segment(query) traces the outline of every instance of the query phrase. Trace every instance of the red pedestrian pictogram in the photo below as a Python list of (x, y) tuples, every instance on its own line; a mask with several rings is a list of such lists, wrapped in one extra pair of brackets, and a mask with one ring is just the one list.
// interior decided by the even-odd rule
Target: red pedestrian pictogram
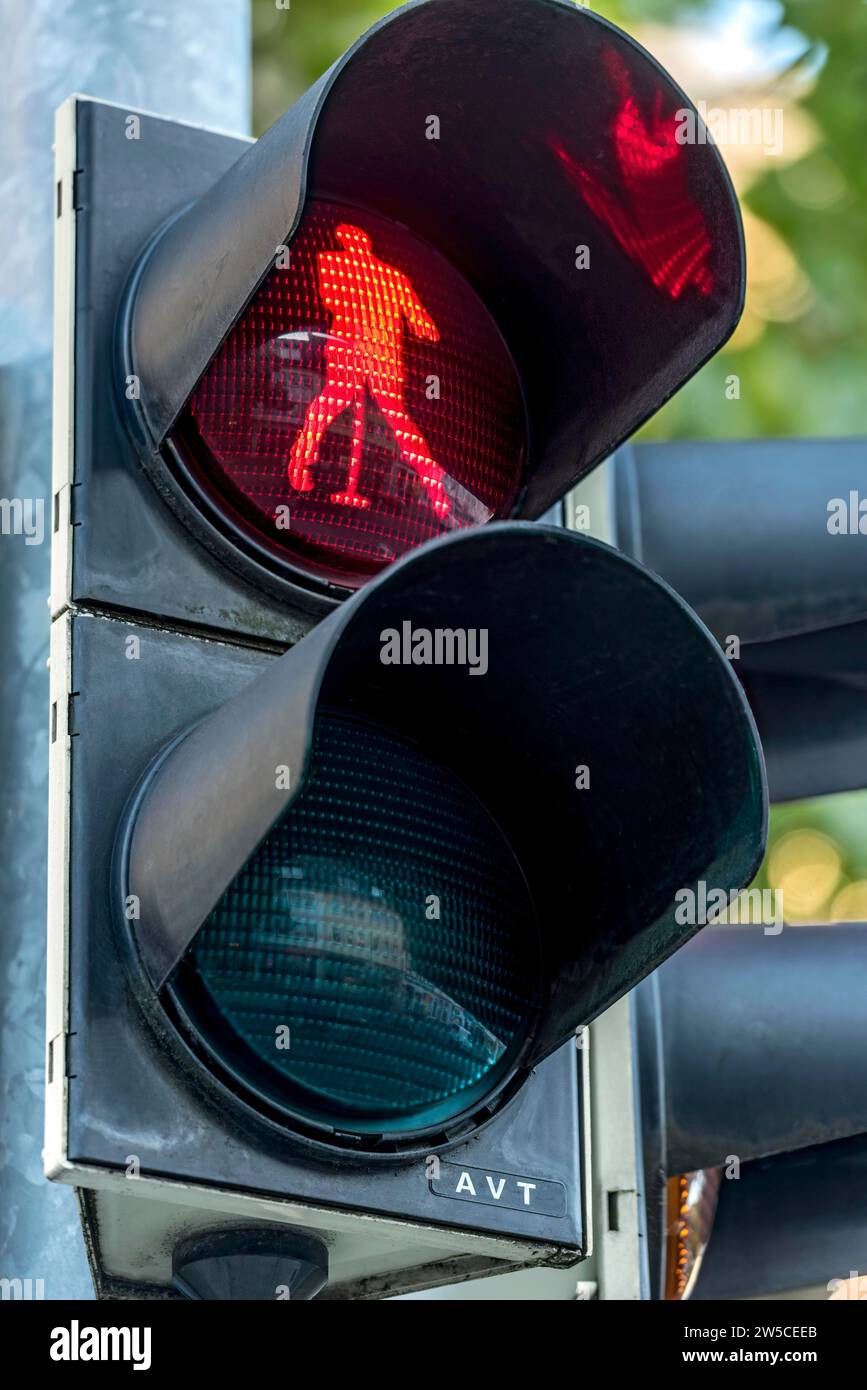
[(345, 410), (353, 411), (353, 432), (346, 490), (330, 496), (333, 503), (362, 508), (369, 506), (369, 499), (358, 492), (364, 445), (366, 397), (368, 391), (394, 434), (400, 453), (430, 493), (433, 508), (442, 520), (449, 514), (450, 502), (443, 485), (444, 470), (433, 458), (425, 438), (408, 413), (403, 398), (406, 377), (403, 354), (404, 326), (417, 338), (438, 343), (440, 333), (405, 274), (374, 256), (370, 235), (354, 225), (339, 224), (334, 234), (344, 250), (321, 252), (317, 257), (320, 297), (332, 316), (325, 354), (326, 381), (319, 395), (308, 406), (303, 424), (292, 447), (289, 464), (289, 481), (294, 489), (305, 493), (314, 487), (313, 469), (326, 431)]

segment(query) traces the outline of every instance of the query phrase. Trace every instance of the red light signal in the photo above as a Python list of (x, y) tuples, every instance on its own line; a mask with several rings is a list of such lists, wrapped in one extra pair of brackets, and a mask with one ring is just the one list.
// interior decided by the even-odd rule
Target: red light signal
[(309, 205), (298, 230), (199, 382), (173, 436), (181, 462), (198, 478), (225, 521), (239, 526), (256, 542), (317, 577), (354, 587), (409, 549), (443, 533), (509, 515), (524, 466), (526, 429), (522, 393), (511, 357), (489, 312), (462, 278), (440, 255), (401, 226), (371, 215), (318, 201)]
[[(222, 572), (204, 596), (174, 585), (157, 599), (151, 582), (142, 601), (193, 616), (232, 611), (237, 580), (299, 613), (322, 612), (420, 544), (487, 521), (538, 518), (657, 409), (725, 340), (737, 321), (743, 297), (743, 238), (733, 189), (714, 145), (679, 143), (678, 114), (696, 115), (667, 74), (634, 44), (589, 13), (542, 0), (420, 0), (376, 28), (328, 74), (314, 104), (288, 112), (204, 194), (156, 226), (128, 286), (121, 315), (122, 379), (137, 386), (125, 415), (146, 475)], [(461, 35), (428, 85), (444, 35)], [(261, 630), (245, 597), (237, 622)]]
[(326, 381), (319, 395), (311, 402), (291, 452), (289, 474), (292, 487), (305, 492), (314, 488), (313, 470), (326, 429), (348, 408), (353, 414), (352, 451), (346, 490), (331, 495), (334, 504), (368, 507), (371, 500), (357, 492), (364, 445), (365, 393), (369, 392), (393, 432), (403, 459), (416, 471), (423, 485), (430, 490), (433, 510), (445, 520), (451, 505), (443, 487), (444, 470), (431, 458), (429, 447), (403, 404), (406, 378), (402, 340), (405, 328), (414, 337), (437, 343), (441, 339), (436, 324), (421, 304), (408, 277), (375, 257), (370, 235), (356, 226), (340, 223), (333, 234), (345, 250), (320, 252), (317, 257), (320, 298), (333, 317), (325, 351)]

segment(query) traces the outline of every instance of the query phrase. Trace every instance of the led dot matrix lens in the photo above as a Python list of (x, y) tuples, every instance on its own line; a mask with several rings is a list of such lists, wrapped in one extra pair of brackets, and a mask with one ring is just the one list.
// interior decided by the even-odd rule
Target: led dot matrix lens
[(443, 257), (401, 226), (362, 211), (315, 201), (308, 204), (298, 230), (197, 385), (172, 438), (179, 460), (218, 516), (263, 558), (282, 560), (313, 577), (353, 588), (409, 549), (444, 533), (508, 515), (515, 500), (525, 453), (525, 414), (516, 370), (498, 329), (480, 299)]
[(441, 1124), (485, 1098), (510, 1069), (527, 1033), (535, 1002), (539, 969), (536, 924), (526, 882), (506, 841), (483, 807), (453, 774), (395, 735), (339, 716), (319, 716), (310, 773), (298, 797), (239, 875), (195, 938), (184, 969), (183, 997), (204, 1020), (208, 1044), (234, 1075), (254, 1080), (261, 1094), (303, 1116), (348, 1132), (394, 1134)]

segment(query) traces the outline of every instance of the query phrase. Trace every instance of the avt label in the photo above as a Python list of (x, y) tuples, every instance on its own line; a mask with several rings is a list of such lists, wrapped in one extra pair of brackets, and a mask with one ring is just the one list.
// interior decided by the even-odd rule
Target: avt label
[(431, 1191), (440, 1196), (519, 1210), (562, 1218), (566, 1212), (566, 1186), (558, 1182), (445, 1163), (440, 1163), (438, 1175), (430, 1178)]

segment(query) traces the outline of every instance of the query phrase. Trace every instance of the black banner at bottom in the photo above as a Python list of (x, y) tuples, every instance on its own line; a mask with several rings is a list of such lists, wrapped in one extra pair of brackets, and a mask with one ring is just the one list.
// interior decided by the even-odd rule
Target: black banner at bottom
[[(311, 1359), (330, 1374), (342, 1364), (341, 1350), (355, 1372), (372, 1328), (369, 1309), (353, 1327), (353, 1339), (321, 1341), (322, 1328), (333, 1326), (329, 1314), (324, 1325), (316, 1313), (286, 1304), (119, 1301), (91, 1303), (9, 1301), (3, 1311), (7, 1345), (24, 1371), (49, 1371), (52, 1376), (97, 1375), (101, 1368), (149, 1375), (187, 1369), (224, 1378), (233, 1374), (284, 1375)], [(824, 1375), (850, 1368), (863, 1347), (864, 1315), (835, 1301), (744, 1301), (713, 1304), (605, 1302), (589, 1300), (557, 1324), (558, 1335), (577, 1337), (568, 1356), (577, 1371), (587, 1355), (596, 1374), (607, 1363), (612, 1371), (667, 1372), (674, 1368), (761, 1366), (771, 1370), (793, 1366), (811, 1367)], [(416, 1378), (418, 1367), (412, 1344), (402, 1341), (407, 1319), (436, 1317), (437, 1347), (450, 1335), (450, 1320), (440, 1299), (419, 1314), (419, 1302), (392, 1307), (388, 1327), (397, 1339), (388, 1355), (389, 1379)], [(501, 1337), (502, 1347), (539, 1353), (541, 1328), (532, 1316), (517, 1324), (512, 1316)], [(487, 1318), (477, 1300), (455, 1314), (463, 1348), (470, 1331), (487, 1358), (498, 1343), (489, 1337), (477, 1339)], [(490, 1304), (491, 1331), (498, 1331), (497, 1301)], [(314, 1344), (298, 1340), (316, 1334)], [(471, 1327), (462, 1321), (472, 1315)]]

